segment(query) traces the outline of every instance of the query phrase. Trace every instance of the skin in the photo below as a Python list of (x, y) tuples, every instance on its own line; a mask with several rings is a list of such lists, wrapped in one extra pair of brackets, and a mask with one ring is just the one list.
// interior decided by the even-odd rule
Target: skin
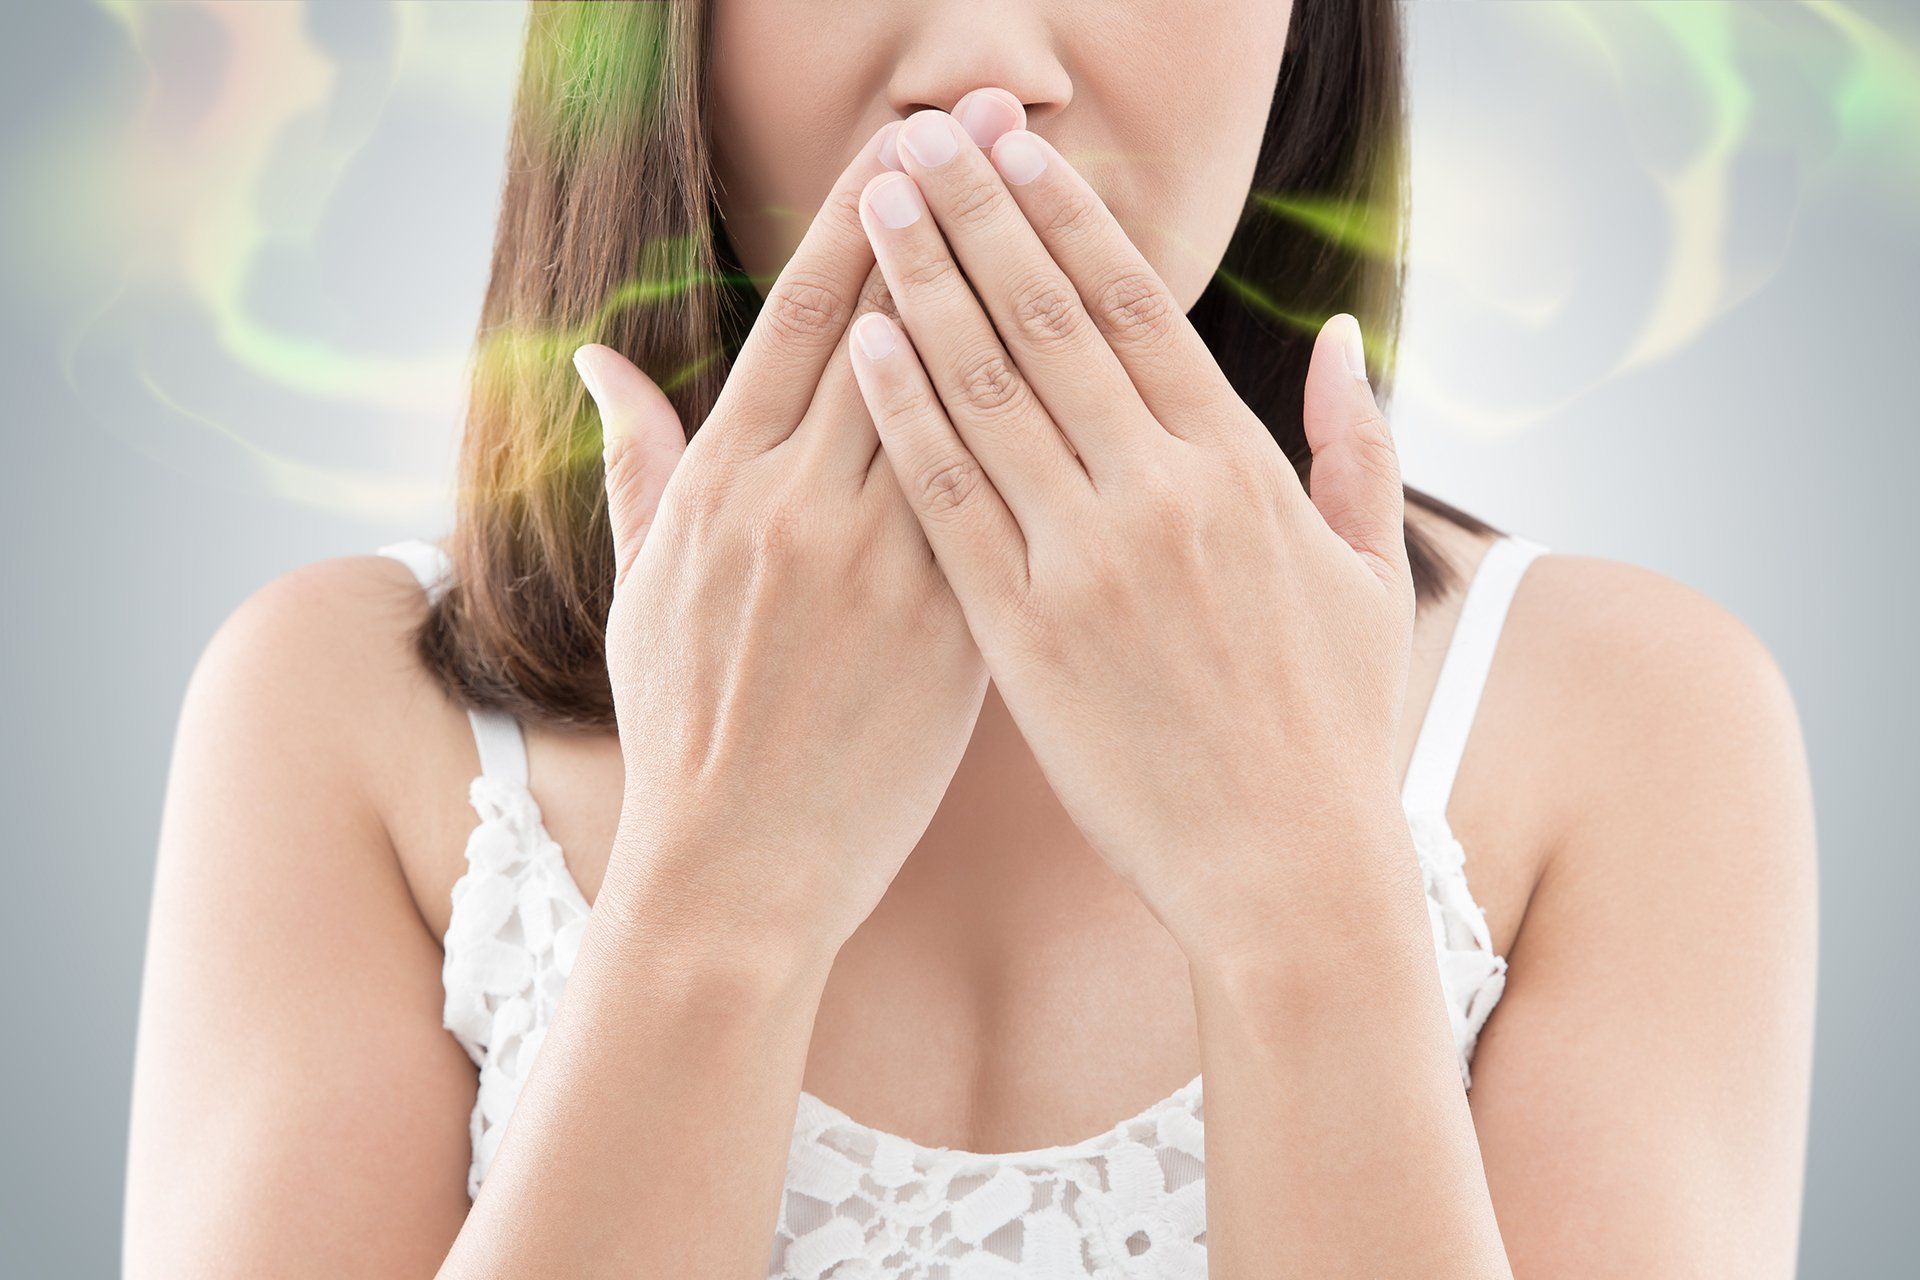
[[(226, 623), (197, 670), (183, 711), (162, 836), (134, 1100), (126, 1251), (134, 1274), (762, 1274), (797, 1088), (921, 1143), (997, 1152), (1076, 1141), (1170, 1093), (1204, 1067), (1212, 1274), (1790, 1275), (1799, 1210), (1813, 990), (1815, 845), (1798, 717), (1777, 667), (1754, 636), (1706, 598), (1649, 571), (1550, 554), (1528, 570), (1504, 632), (1449, 811), (1510, 980), (1463, 1095), (1437, 998), (1413, 855), (1393, 802), (1460, 600), (1412, 616), (1390, 433), (1348, 372), (1337, 320), (1320, 336), (1307, 401), (1311, 495), (1223, 397), (1177, 316), (1199, 291), (1154, 238), (1156, 214), (1212, 244), (1218, 227), (1177, 191), (1121, 163), (1110, 181), (1071, 162), (1119, 139), (1211, 164), (1180, 143), (1199, 119), (1233, 128), (1270, 78), (1207, 77), (1210, 96), (1161, 137), (1137, 55), (1068, 32), (1069, 6), (1005, 6), (994, 59), (953, 38), (958, 6), (904, 6), (841, 30), (840, 6), (721, 5), (722, 64), (772, 60), (824, 78), (771, 99), (720, 84), (723, 149), (743, 170), (808, 137), (763, 193), (728, 186), (742, 253), (779, 258), (777, 218), (753, 245), (759, 203), (821, 208), (695, 444), (643, 376), (603, 348), (580, 361), (609, 433), (609, 502), (622, 553), (608, 650), (622, 732), (530, 735), (531, 787), (595, 907), (565, 1001), (471, 1213), (463, 1191), (475, 1073), (441, 1026), (438, 941), (472, 817), (463, 788), (477, 768), (458, 708), (412, 663), (405, 635), (424, 606), (405, 569), (359, 556), (310, 566), (264, 588)], [(982, 86), (1053, 146), (1046, 175), (1006, 187), (965, 137), (949, 165), (929, 167), (872, 127)], [(946, 253), (992, 312), (1053, 271), (1085, 302), (1044, 329), (1001, 330), (1019, 408), (981, 411)], [(849, 342), (848, 321), (892, 286), (894, 353), (879, 360)], [(1156, 57), (1193, 57), (1211, 23), (1157, 10)], [(879, 185), (912, 182), (928, 212), (905, 229), (871, 215)], [(1101, 278), (1157, 280), (1179, 307), (1113, 310)], [(1034, 212), (1090, 181), (1077, 224)], [(1469, 571), (1485, 550), (1444, 524), (1435, 534)]]
[[(1291, 5), (1261, 0), (1226, 0), (1200, 8), (1143, 0), (1036, 4), (1005, 0), (954, 0), (909, 4), (822, 4), (815, 0), (722, 1), (712, 16), (715, 167), (726, 194), (726, 230), (750, 275), (767, 280), (786, 262), (844, 158), (873, 131), (926, 107), (952, 108), (974, 89), (996, 87), (1024, 107), (1024, 116), (1087, 175), (1185, 309), (1197, 302), (1226, 250), (1249, 189), (1285, 44)], [(975, 103), (989, 127), (1009, 127), (990, 103)], [(1168, 74), (1168, 68), (1209, 67), (1208, 75)], [(1000, 38), (984, 43), (978, 33), (991, 30)]]

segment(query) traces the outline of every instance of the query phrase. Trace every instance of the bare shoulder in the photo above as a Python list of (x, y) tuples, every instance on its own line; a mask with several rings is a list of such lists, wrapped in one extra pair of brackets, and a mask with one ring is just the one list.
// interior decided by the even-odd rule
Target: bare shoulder
[(387, 732), (413, 718), (410, 712), (436, 690), (413, 650), (413, 636), (426, 611), (425, 596), (405, 566), (388, 557), (366, 555), (324, 559), (290, 570), (259, 587), (228, 616), (207, 645), (193, 675), (193, 697), (229, 707), (234, 717), (278, 738), (297, 731), (305, 751), (345, 767), (362, 766), (369, 775), (384, 763), (382, 746), (405, 753), (412, 744)]
[[(1532, 563), (1512, 603), (1501, 720), (1517, 727), (1502, 757), (1521, 787), (1551, 800), (1505, 990), (1473, 1058), (1474, 1120), (1507, 1251), (1520, 1273), (1591, 1255), (1595, 1239), (1608, 1239), (1610, 1273), (1788, 1275), (1793, 1251), (1810, 1073), (1817, 913), (1811, 790), (1796, 708), (1784, 673), (1764, 643), (1734, 612), (1695, 588), (1643, 567), (1595, 557), (1550, 553)], [(1642, 1224), (1634, 1233), (1608, 1232), (1622, 1220)], [(1487, 812), (1497, 830), (1499, 795)]]
[(1767, 871), (1800, 884), (1809, 877), (1813, 853), (1810, 787), (1798, 712), (1785, 675), (1767, 645), (1735, 613), (1702, 592), (1652, 569), (1600, 557), (1549, 553), (1535, 561), (1514, 600), (1511, 624), (1520, 672), (1541, 752), (1555, 772), (1557, 855), (1642, 862), (1719, 849), (1747, 859), (1743, 874)]
[(400, 659), (425, 612), (425, 597), (407, 567), (387, 556), (360, 555), (324, 559), (291, 569), (260, 586), (227, 617), (210, 643), (201, 668), (228, 671), (267, 680), (280, 699), (290, 703), (318, 693), (309, 700), (321, 706), (336, 704), (341, 688), (323, 689), (312, 679), (287, 679), (294, 671), (325, 671), (360, 684), (408, 674)]
[[(361, 555), (322, 559), (290, 570), (259, 587), (228, 616), (211, 639), (196, 666), (182, 715), (181, 735), (207, 735), (205, 760), (263, 754), (296, 762), (301, 786), (333, 812), (359, 814), (385, 833), (418, 900), (437, 901), (445, 867), (416, 865), (412, 850), (442, 845), (461, 820), (465, 778), (473, 773), (473, 749), (461, 711), (428, 672), (415, 650), (415, 634), (427, 611), (425, 595), (407, 567), (389, 556)], [(421, 796), (445, 797), (445, 804), (420, 804)]]
[(278, 577), (251, 594), (218, 628), (196, 665), (179, 719), (162, 818), (143, 974), (127, 1159), (125, 1251), (146, 1273), (204, 1274), (211, 1241), (229, 1274), (260, 1274), (296, 1256), (331, 1274), (426, 1274), (443, 1258), (465, 1212), (473, 1065), (440, 1021), (442, 952), (401, 849), (393, 798), (432, 765), (432, 718), (409, 714), (438, 696), (410, 644), (425, 598), (398, 562), (360, 557), (315, 563)]
[[(1466, 747), (1449, 814), (1467, 850), (1475, 896), (1484, 906), (1499, 951), (1539, 928), (1542, 885), (1605, 875), (1605, 891), (1589, 883), (1571, 897), (1576, 903), (1665, 883), (1674, 857), (1689, 857), (1706, 895), (1717, 878), (1742, 873), (1713, 860), (1745, 847), (1747, 857), (1770, 864), (1776, 881), (1801, 886), (1811, 882), (1810, 795), (1797, 715), (1784, 675), (1766, 646), (1736, 614), (1699, 590), (1645, 567), (1600, 557), (1550, 551), (1531, 562), (1517, 586)], [(1415, 659), (1429, 688), (1465, 594), (1457, 590), (1437, 602)], [(1495, 538), (1437, 525), (1432, 531), (1443, 555), (1469, 578)], [(1775, 838), (1751, 839), (1760, 827)]]
[(1531, 647), (1558, 660), (1538, 663), (1540, 676), (1560, 683), (1560, 705), (1575, 708), (1595, 741), (1587, 762), (1596, 773), (1618, 781), (1652, 764), (1709, 766), (1771, 755), (1779, 764), (1794, 763), (1801, 746), (1796, 707), (1784, 673), (1765, 643), (1731, 610), (1695, 588), (1642, 566), (1592, 556), (1547, 554), (1531, 568), (1525, 595), (1516, 598), (1515, 613)]
[(1528, 584), (1534, 615), (1530, 624), (1543, 638), (1572, 654), (1607, 665), (1628, 664), (1637, 677), (1685, 669), (1696, 675), (1718, 674), (1744, 686), (1747, 692), (1785, 696), (1785, 682), (1768, 649), (1737, 615), (1702, 592), (1654, 570), (1626, 562), (1585, 555), (1548, 553), (1530, 570)]

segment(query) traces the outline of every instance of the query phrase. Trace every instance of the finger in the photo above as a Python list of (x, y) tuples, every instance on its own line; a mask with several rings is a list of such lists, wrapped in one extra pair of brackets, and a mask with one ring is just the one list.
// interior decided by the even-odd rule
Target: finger
[(1403, 490), (1398, 459), (1391, 432), (1367, 381), (1362, 333), (1355, 317), (1342, 313), (1331, 318), (1320, 330), (1311, 358), (1305, 386), (1303, 410), (1305, 431), (1312, 454), (1309, 490), (1312, 503), (1332, 530), (1364, 557), (1383, 581), (1396, 585), (1410, 576), (1404, 538)]
[(994, 167), (954, 116), (926, 109), (908, 118), (900, 131), (898, 151), (906, 172), (914, 178), (951, 250), (1019, 368), (1098, 486), (1104, 470), (1139, 463), (1147, 441), (1164, 437), (1116, 355), (1090, 317), (1075, 286), (1047, 250)]
[(772, 285), (732, 367), (708, 423), (697, 433), (704, 438), (717, 426), (729, 448), (737, 444), (745, 453), (763, 452), (784, 440), (803, 416), (829, 358), (843, 336), (863, 281), (873, 267), (873, 255), (858, 213), (860, 194), (868, 179), (885, 171), (878, 154), (899, 122), (891, 122), (873, 135), (836, 181), (797, 248)]
[(930, 216), (913, 178), (903, 173), (888, 173), (868, 183), (861, 212), (904, 328), (913, 335), (915, 350), (961, 440), (985, 472), (1030, 539), (1093, 493), (1088, 475), (1000, 341)]
[(650, 379), (622, 355), (605, 345), (591, 344), (576, 350), (573, 362), (599, 413), (603, 430), (605, 484), (615, 552), (615, 587), (620, 586), (645, 541), (667, 484), (683, 456), (687, 443), (684, 429), (670, 400)]
[[(819, 473), (864, 478), (880, 449), (880, 441), (854, 375), (850, 353), (851, 324), (830, 358), (806, 413), (786, 445), (794, 450), (796, 465), (816, 469)], [(855, 324), (862, 315), (877, 312), (893, 315), (896, 311), (883, 275), (877, 265), (870, 272), (855, 307)]]
[(882, 313), (862, 317), (853, 328), (853, 366), (860, 389), (898, 482), (955, 594), (963, 602), (997, 600), (1026, 585), (1027, 551), (1021, 528), (987, 474), (958, 434), (903, 327)]
[(1091, 185), (1070, 167), (1051, 144), (1031, 131), (1015, 130), (1002, 135), (992, 147), (991, 162), (1047, 251), (1065, 272), (1149, 410), (1166, 429), (1187, 439), (1203, 438), (1242, 422), (1244, 416), (1217, 412), (1218, 406), (1239, 402), (1227, 378), (1167, 285), (1130, 239)]

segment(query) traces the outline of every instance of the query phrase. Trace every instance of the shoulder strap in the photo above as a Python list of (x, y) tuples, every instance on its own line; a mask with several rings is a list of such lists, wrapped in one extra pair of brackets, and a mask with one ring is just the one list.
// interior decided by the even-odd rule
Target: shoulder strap
[(1525, 570), (1534, 558), (1550, 550), (1544, 545), (1516, 535), (1506, 535), (1489, 546), (1470, 582), (1412, 754), (1402, 792), (1403, 806), (1411, 812), (1444, 814), (1511, 602)]
[(450, 558), (438, 544), (422, 539), (411, 539), (379, 547), (376, 553), (401, 561), (411, 570), (431, 602), (436, 602), (443, 593), (451, 572)]
[[(482, 776), (524, 787), (529, 780), (524, 737), (517, 719), (509, 713), (495, 709), (468, 708), (467, 713), (476, 740)], [(378, 547), (378, 554), (399, 560), (411, 570), (431, 602), (437, 601), (446, 589), (451, 573), (451, 560), (438, 544), (419, 538)]]

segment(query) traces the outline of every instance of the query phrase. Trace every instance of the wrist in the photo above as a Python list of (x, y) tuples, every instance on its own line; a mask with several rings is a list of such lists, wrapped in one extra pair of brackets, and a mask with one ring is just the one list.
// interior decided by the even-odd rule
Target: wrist
[(1273, 819), (1252, 822), (1218, 847), (1194, 850), (1186, 862), (1189, 868), (1206, 868), (1163, 896), (1168, 905), (1156, 910), (1194, 969), (1227, 976), (1242, 969), (1266, 972), (1278, 965), (1314, 971), (1365, 963), (1405, 942), (1430, 945), (1421, 871), (1407, 820), (1395, 796), (1369, 788), (1338, 795), (1322, 793), (1316, 804)]
[(713, 837), (655, 833), (640, 835), (623, 819), (593, 911), (596, 918), (603, 916), (616, 944), (650, 965), (665, 965), (692, 978), (751, 990), (821, 987), (844, 939), (832, 935), (821, 913), (808, 911), (773, 890), (772, 876), (747, 883), (735, 862), (719, 856)]

